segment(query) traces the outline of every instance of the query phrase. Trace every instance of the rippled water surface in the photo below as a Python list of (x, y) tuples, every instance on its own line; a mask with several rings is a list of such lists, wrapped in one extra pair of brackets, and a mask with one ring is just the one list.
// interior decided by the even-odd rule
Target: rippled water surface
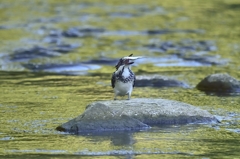
[[(137, 0), (123, 1), (92, 1), (22, 0), (1, 0), (0, 5), (0, 100), (0, 158), (80, 158), (152, 158), (240, 158), (240, 101), (239, 94), (222, 95), (202, 92), (194, 87), (206, 76), (213, 73), (227, 73), (240, 80), (239, 68), (240, 38), (240, 4), (238, 0), (215, 0), (203, 2), (199, 0), (191, 1), (178, 1), (170, 0), (162, 2)], [(160, 98), (171, 99), (185, 102), (209, 111), (222, 121), (218, 124), (206, 125), (176, 125), (161, 127), (154, 127), (149, 130), (137, 132), (119, 132), (91, 134), (73, 135), (56, 131), (55, 128), (82, 113), (87, 105), (93, 101), (114, 99), (110, 83), (110, 79), (118, 58), (128, 55), (132, 53), (137, 56), (145, 56), (145, 58), (138, 61), (132, 68), (136, 75), (159, 75), (182, 81), (187, 84), (188, 88), (172, 87), (136, 87), (133, 92), (132, 98)]]

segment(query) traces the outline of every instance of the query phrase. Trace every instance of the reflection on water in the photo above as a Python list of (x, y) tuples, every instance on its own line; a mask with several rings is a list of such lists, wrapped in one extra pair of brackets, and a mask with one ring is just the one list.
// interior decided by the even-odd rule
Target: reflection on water
[[(120, 156), (124, 158), (146, 157), (149, 155), (157, 155), (156, 158), (163, 155), (170, 158), (173, 156), (193, 156), (204, 157), (237, 154), (239, 132), (238, 134), (240, 114), (236, 112), (229, 114), (225, 104), (231, 99), (232, 105), (237, 104), (238, 98), (233, 97), (220, 101), (221, 98), (214, 96), (206, 96), (195, 90), (176, 88), (163, 90), (151, 89), (145, 89), (149, 94), (140, 93), (144, 89), (136, 89), (133, 96), (139, 96), (146, 97), (150, 94), (151, 97), (155, 97), (160, 96), (164, 98), (174, 97), (172, 91), (176, 92), (179, 98), (186, 98), (197, 105), (203, 106), (202, 100), (221, 106), (214, 108), (208, 104), (209, 107), (203, 107), (214, 114), (218, 114), (222, 116), (222, 123), (215, 125), (179, 125), (164, 127), (154, 127), (146, 131), (132, 132), (87, 133), (79, 135), (75, 135), (59, 132), (55, 130), (57, 126), (75, 117), (84, 111), (86, 105), (92, 101), (110, 99), (112, 95), (110, 86), (102, 85), (97, 85), (98, 81), (108, 82), (109, 78), (107, 75), (102, 77), (80, 76), (66, 76), (42, 73), (42, 74), (31, 73), (7, 72), (1, 72), (1, 84), (4, 92), (1, 96), (1, 120), (3, 124), (0, 135), (0, 144), (2, 145), (1, 154), (16, 154), (25, 156), (27, 154), (38, 155), (42, 157), (49, 157), (47, 154), (60, 158), (59, 154), (73, 158), (75, 157), (71, 155), (97, 156), (103, 157), (110, 156)], [(221, 144), (221, 146), (216, 145)]]
[[(147, 3), (142, 0), (121, 1), (117, 2), (109, 1), (61, 1), (51, 0), (41, 1), (37, 0), (27, 1), (2, 0), (0, 6), (1, 10), (0, 19), (0, 35), (2, 39), (0, 46), (0, 119), (1, 123), (0, 138), (0, 157), (7, 158), (75, 158), (125, 158), (180, 158), (184, 157), (195, 158), (236, 158), (240, 157), (239, 140), (240, 117), (239, 104), (239, 94), (216, 94), (209, 92), (201, 92), (194, 88), (198, 82), (208, 75), (213, 73), (226, 72), (239, 79), (239, 14), (239, 2), (229, 1), (224, 2), (210, 1), (203, 3), (199, 0), (193, 1), (152, 1)], [(58, 132), (55, 128), (82, 113), (87, 105), (93, 101), (113, 99), (113, 95), (110, 83), (111, 74), (115, 70), (114, 66), (120, 57), (126, 56), (132, 53), (137, 56), (145, 56), (145, 58), (139, 59), (132, 68), (137, 75), (161, 75), (182, 81), (191, 87), (161, 87), (157, 88), (145, 87), (134, 87), (133, 98), (163, 98), (176, 100), (188, 103), (207, 110), (221, 119), (221, 123), (213, 125), (175, 125), (167, 127), (154, 127), (146, 131), (127, 132), (90, 133), (75, 135)]]

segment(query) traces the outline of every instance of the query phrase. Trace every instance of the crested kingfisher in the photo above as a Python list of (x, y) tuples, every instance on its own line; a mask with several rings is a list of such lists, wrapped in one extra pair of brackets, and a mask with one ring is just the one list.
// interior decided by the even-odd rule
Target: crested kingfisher
[(112, 87), (114, 90), (114, 95), (115, 93), (114, 100), (118, 99), (117, 98), (117, 96), (121, 96), (128, 95), (128, 100), (130, 100), (131, 95), (133, 88), (135, 84), (136, 79), (135, 75), (132, 71), (131, 68), (131, 64), (135, 63), (133, 61), (142, 57), (135, 57), (131, 56), (134, 54), (132, 54), (127, 57), (124, 57), (119, 60), (116, 66), (115, 65), (116, 70), (112, 75), (111, 81)]

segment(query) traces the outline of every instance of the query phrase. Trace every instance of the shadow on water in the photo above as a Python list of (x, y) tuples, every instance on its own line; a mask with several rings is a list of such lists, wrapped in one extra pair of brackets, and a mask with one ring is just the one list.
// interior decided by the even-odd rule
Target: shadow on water
[[(151, 133), (157, 133), (161, 134), (172, 133), (179, 133), (183, 127), (184, 128), (191, 130), (194, 130), (202, 126), (202, 124), (198, 124), (192, 125), (190, 124), (186, 126), (185, 124), (171, 125), (160, 125), (156, 124), (152, 126), (151, 129), (135, 130), (114, 131), (99, 131), (85, 132), (81, 132), (77, 134), (74, 135), (77, 136), (84, 136), (91, 139), (92, 141), (109, 140), (110, 138), (112, 144), (116, 146), (133, 145), (138, 141), (134, 140), (134, 135), (137, 133), (146, 133), (144, 132)], [(191, 127), (188, 126), (191, 125)]]
[(122, 131), (118, 132), (112, 131), (108, 131), (110, 132), (88, 132), (80, 133), (76, 136), (84, 136), (91, 139), (91, 141), (93, 141), (97, 142), (103, 140), (110, 140), (112, 145), (119, 146), (129, 145), (133, 145), (135, 142), (134, 138), (133, 137), (133, 133), (136, 133), (136, 131)]
[(202, 91), (207, 95), (211, 96), (226, 97), (230, 97), (239, 96), (240, 94), (240, 92), (226, 92), (214, 91), (216, 92), (212, 91)]
[(232, 4), (225, 6), (229, 9), (233, 9), (238, 10), (240, 9), (240, 4)]

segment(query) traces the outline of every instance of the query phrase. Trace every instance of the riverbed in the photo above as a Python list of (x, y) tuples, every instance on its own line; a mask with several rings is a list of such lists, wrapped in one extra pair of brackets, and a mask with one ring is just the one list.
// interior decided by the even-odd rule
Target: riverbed
[[(238, 158), (240, 154), (240, 102), (239, 93), (224, 94), (211, 92), (204, 92), (194, 88), (200, 81), (207, 76), (214, 73), (227, 73), (235, 78), (240, 79), (239, 67), (240, 37), (240, 3), (236, 0), (213, 0), (204, 3), (200, 0), (190, 1), (179, 1), (169, 0), (164, 2), (136, 0), (110, 1), (85, 1), (30, 0), (2, 0), (0, 4), (0, 87), (0, 119), (1, 123), (0, 138), (0, 158), (31, 158), (35, 157), (44, 158), (135, 158)], [(131, 98), (163, 98), (185, 102), (206, 110), (216, 116), (222, 122), (211, 124), (198, 124), (159, 126), (146, 130), (131, 132), (90, 133), (75, 135), (56, 131), (56, 127), (74, 118), (83, 112), (89, 103), (101, 100), (110, 100), (114, 97), (110, 81), (112, 73), (119, 58), (130, 55), (146, 57), (133, 64), (132, 69), (137, 76), (156, 75), (162, 76), (183, 82), (185, 87), (175, 87), (161, 86), (151, 87), (139, 86), (134, 88)]]

